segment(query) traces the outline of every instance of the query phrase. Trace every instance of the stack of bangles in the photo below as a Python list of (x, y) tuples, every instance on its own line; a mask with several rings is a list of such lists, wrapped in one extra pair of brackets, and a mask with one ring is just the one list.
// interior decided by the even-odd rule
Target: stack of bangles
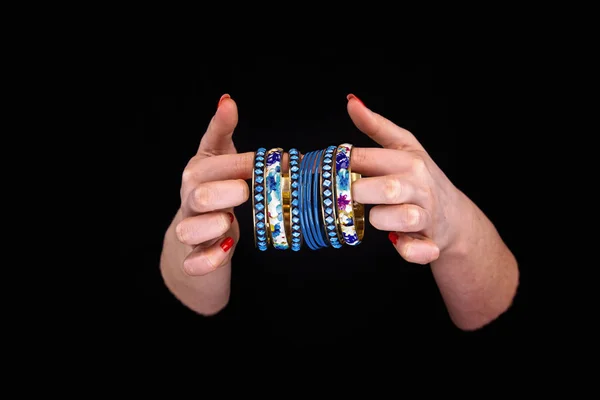
[(282, 170), (283, 148), (274, 148), (268, 151), (261, 147), (255, 152), (252, 182), (252, 196), (255, 245), (260, 251), (265, 251), (270, 247), (281, 250), (291, 249), (298, 252), (305, 243), (312, 251), (327, 247), (340, 248), (344, 245), (356, 246), (363, 240), (365, 227), (364, 205), (353, 201), (351, 191), (351, 183), (361, 178), (360, 174), (352, 173), (350, 165), (352, 144), (342, 144), (338, 146), (330, 146), (323, 150), (313, 151), (303, 155), (296, 149), (289, 149), (289, 168), (285, 174)]

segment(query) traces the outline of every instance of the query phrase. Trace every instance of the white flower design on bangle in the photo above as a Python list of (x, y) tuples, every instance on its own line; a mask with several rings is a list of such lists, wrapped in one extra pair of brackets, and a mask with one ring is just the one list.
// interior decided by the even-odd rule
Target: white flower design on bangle
[(289, 245), (285, 230), (284, 220), (283, 205), (282, 184), (281, 161), (283, 153), (283, 148), (270, 149), (266, 158), (266, 189), (268, 214), (271, 238), (274, 249), (284, 250), (288, 249)]

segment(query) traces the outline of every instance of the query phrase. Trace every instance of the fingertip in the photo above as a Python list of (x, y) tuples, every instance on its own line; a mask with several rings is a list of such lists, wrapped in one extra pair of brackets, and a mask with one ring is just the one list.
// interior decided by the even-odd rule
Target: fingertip
[(215, 114), (217, 121), (228, 129), (232, 129), (237, 126), (238, 118), (237, 105), (235, 101), (231, 97), (229, 94), (224, 94), (220, 99), (218, 105), (217, 110)]
[(347, 111), (351, 119), (358, 129), (364, 133), (370, 132), (374, 130), (377, 122), (374, 118), (374, 113), (359, 99), (353, 94), (350, 94), (346, 97), (348, 98), (347, 107)]
[(230, 95), (226, 93), (221, 96), (218, 102), (217, 109), (219, 109), (219, 108), (226, 99), (231, 99), (231, 97)]
[(364, 103), (355, 95), (351, 93), (349, 94), (346, 97), (349, 103), (351, 100), (355, 100), (359, 102), (361, 105), (366, 107)]
[(398, 236), (396, 232), (389, 232), (388, 237), (388, 238), (390, 241), (394, 246), (396, 245), (398, 240)]

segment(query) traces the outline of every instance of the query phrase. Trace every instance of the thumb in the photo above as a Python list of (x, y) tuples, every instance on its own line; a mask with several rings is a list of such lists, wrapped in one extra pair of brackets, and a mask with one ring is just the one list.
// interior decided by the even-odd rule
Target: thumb
[(424, 151), (424, 149), (415, 137), (407, 130), (402, 128), (380, 115), (372, 111), (364, 105), (365, 104), (352, 93), (347, 96), (348, 101), (347, 108), (349, 114), (356, 127), (376, 142), (385, 148), (400, 150), (419, 150)]
[(238, 123), (238, 112), (236, 103), (228, 94), (224, 94), (220, 99), (217, 108), (217, 110), (200, 142), (198, 153), (208, 155), (216, 155), (237, 153), (232, 138), (233, 133)]

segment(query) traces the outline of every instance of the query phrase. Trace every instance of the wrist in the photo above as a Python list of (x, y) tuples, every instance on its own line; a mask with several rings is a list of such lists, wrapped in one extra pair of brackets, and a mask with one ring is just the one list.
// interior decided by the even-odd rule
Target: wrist
[(440, 257), (464, 257), (468, 255), (474, 245), (476, 245), (477, 230), (478, 210), (472, 201), (460, 190), (456, 189), (456, 196), (452, 203), (454, 206), (451, 210), (448, 240), (446, 246), (441, 252)]

